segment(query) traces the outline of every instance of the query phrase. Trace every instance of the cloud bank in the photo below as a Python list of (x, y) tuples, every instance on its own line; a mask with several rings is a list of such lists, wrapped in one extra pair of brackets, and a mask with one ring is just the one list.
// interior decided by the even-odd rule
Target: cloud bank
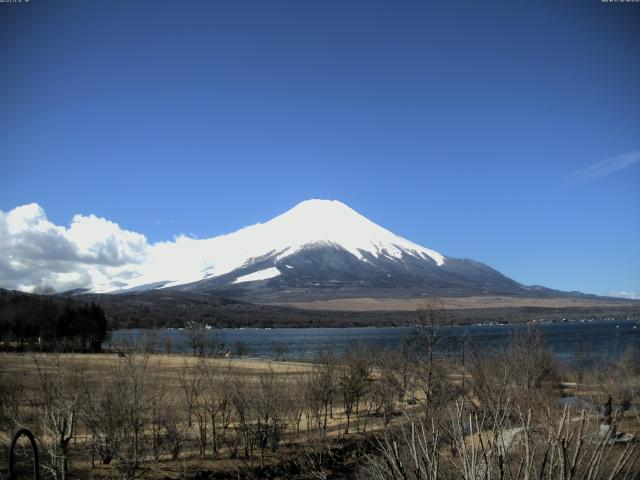
[(618, 291), (620, 292), (610, 292), (610, 295), (614, 297), (624, 298), (627, 299), (640, 300), (640, 292), (622, 291)]
[(50, 286), (59, 291), (88, 287), (107, 282), (112, 278), (135, 275), (135, 270), (148, 258), (150, 247), (144, 235), (120, 228), (118, 224), (94, 215), (75, 215), (68, 227), (54, 225), (47, 217), (43, 209), (37, 204), (33, 203), (18, 207), (8, 212), (0, 211), (0, 287), (29, 291), (40, 285)]
[(602, 160), (591, 165), (577, 170), (572, 173), (571, 176), (574, 180), (583, 182), (595, 180), (602, 177), (610, 175), (617, 172), (631, 167), (640, 162), (640, 150), (635, 150)]
[(43, 208), (35, 203), (17, 207), (7, 212), (0, 211), (0, 288), (30, 291), (42, 286), (52, 287), (58, 292), (82, 288), (108, 292), (126, 285), (133, 287), (150, 283), (185, 282), (202, 278), (202, 272), (213, 265), (210, 240), (198, 240), (182, 235), (171, 241), (150, 243), (144, 235), (121, 228), (117, 223), (92, 215), (75, 215), (68, 226), (59, 226), (49, 221)]

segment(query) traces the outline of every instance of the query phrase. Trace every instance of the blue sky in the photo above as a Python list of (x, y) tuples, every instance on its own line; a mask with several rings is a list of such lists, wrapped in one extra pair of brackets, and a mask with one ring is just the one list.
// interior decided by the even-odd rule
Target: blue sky
[(598, 0), (518, 2), (349, 2), (271, 1), (185, 2), (143, 1), (77, 2), (32, 0), (26, 3), (0, 5), (0, 212), (31, 203), (39, 204), (53, 224), (67, 226), (76, 214), (106, 218), (155, 242), (183, 234), (207, 237), (266, 220), (309, 198), (336, 198), (398, 234), (448, 255), (480, 260), (524, 283), (597, 293), (640, 291), (640, 3), (602, 3)]

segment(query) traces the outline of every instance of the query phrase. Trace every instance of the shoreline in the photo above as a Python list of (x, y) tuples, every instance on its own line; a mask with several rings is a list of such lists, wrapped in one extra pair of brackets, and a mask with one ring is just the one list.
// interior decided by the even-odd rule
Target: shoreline
[[(555, 325), (570, 323), (594, 323), (598, 322), (602, 323), (617, 322), (640, 322), (640, 315), (632, 317), (621, 318), (609, 317), (588, 318), (548, 319), (525, 321), (499, 322), (494, 321), (470, 323), (449, 323), (443, 322), (435, 325), (436, 328), (488, 327), (491, 326), (519, 326), (530, 325), (534, 326)], [(303, 326), (287, 325), (268, 327), (253, 326), (241, 327), (214, 326), (206, 329), (209, 331), (218, 331), (222, 330), (241, 331), (298, 330), (337, 330), (358, 329), (409, 328), (420, 327), (417, 323), (396, 324), (372, 323), (371, 324), (353, 325), (335, 325), (331, 324), (326, 326)], [(186, 327), (129, 327), (110, 330), (110, 333), (138, 330), (153, 331), (164, 330), (175, 331), (183, 331), (189, 329)]]

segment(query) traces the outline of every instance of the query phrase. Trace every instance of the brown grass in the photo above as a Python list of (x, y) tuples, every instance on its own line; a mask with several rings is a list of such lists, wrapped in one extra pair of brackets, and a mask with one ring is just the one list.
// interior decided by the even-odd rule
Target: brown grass
[[(53, 373), (58, 369), (66, 379), (76, 378), (79, 373), (89, 384), (97, 384), (104, 378), (113, 375), (114, 369), (122, 359), (115, 353), (89, 354), (0, 353), (0, 363), (3, 375), (18, 374), (22, 376), (25, 388), (22, 401), (25, 406), (23, 420), (27, 427), (37, 431), (39, 424), (39, 413), (34, 406), (40, 389), (39, 370)], [(284, 362), (251, 358), (202, 358), (177, 354), (150, 354), (145, 375), (148, 381), (161, 386), (169, 398), (175, 399), (182, 416), (184, 409), (181, 405), (184, 400), (179, 376), (185, 367), (194, 367), (200, 362), (205, 362), (216, 370), (230, 372), (234, 378), (243, 377), (250, 384), (258, 384), (260, 374), (272, 372), (283, 379), (286, 391), (281, 392), (283, 396), (299, 394), (295, 390), (297, 377), (312, 370), (313, 363)], [(230, 459), (226, 450), (214, 457), (199, 458), (195, 447), (191, 445), (176, 462), (167, 458), (153, 465), (146, 478), (182, 478), (188, 470), (191, 474), (197, 470), (218, 471), (230, 471), (246, 469), (248, 460), (244, 458)], [(78, 423), (71, 449), (72, 478), (112, 478), (115, 474), (112, 466), (99, 465), (93, 469), (87, 456), (90, 440), (89, 434), (82, 424)], [(299, 449), (305, 450), (304, 437), (306, 425), (304, 419), (301, 424), (301, 436), (284, 442), (278, 452), (268, 452), (266, 464), (275, 464), (295, 458)], [(327, 438), (335, 438), (342, 435), (346, 419), (343, 411), (336, 404), (333, 416), (327, 423)], [(0, 432), (0, 446), (7, 447), (11, 432)], [(374, 419), (368, 424), (373, 430), (380, 419)], [(360, 435), (353, 430), (351, 437)], [(7, 473), (0, 467), (0, 473)]]
[[(629, 306), (629, 301), (600, 298), (593, 299), (589, 298), (562, 297), (556, 298), (535, 298), (492, 296), (475, 296), (473, 297), (444, 297), (439, 300), (444, 308), (457, 309), (496, 308), (538, 307), (549, 308), (590, 307), (605, 306), (609, 307), (622, 306)], [(418, 298), (349, 298), (288, 303), (283, 305), (313, 310), (367, 311), (412, 311), (420, 308), (424, 303), (424, 299)]]

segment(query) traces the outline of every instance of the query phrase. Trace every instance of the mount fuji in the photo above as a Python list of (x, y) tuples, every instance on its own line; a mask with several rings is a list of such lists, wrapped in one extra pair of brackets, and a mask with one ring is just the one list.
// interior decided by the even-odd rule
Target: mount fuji
[(425, 295), (455, 297), (484, 295), (549, 297), (565, 293), (539, 287), (524, 286), (486, 265), (472, 260), (448, 257), (403, 238), (369, 220), (343, 203), (333, 200), (307, 200), (271, 220), (241, 229), (233, 233), (203, 240), (190, 239), (187, 258), (173, 252), (132, 279), (98, 287), (94, 293), (120, 293), (161, 290), (207, 293), (254, 302), (288, 302), (363, 297), (390, 298), (407, 298)]

